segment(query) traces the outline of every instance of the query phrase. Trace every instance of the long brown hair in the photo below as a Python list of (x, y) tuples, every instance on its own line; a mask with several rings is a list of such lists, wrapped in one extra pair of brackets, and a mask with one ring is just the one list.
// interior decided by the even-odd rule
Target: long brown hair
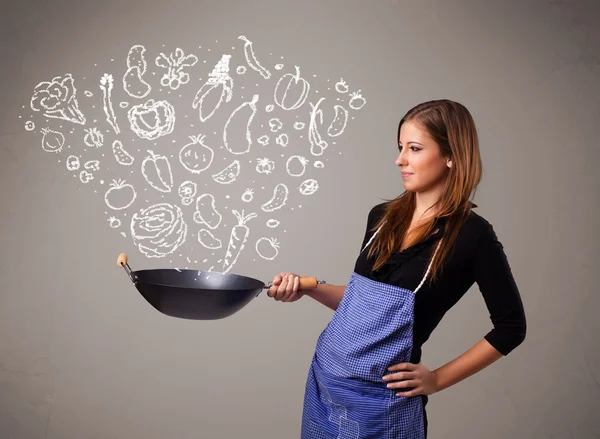
[[(439, 145), (442, 155), (452, 160), (452, 167), (449, 168), (443, 193), (434, 206), (438, 208), (438, 214), (411, 231), (411, 242), (417, 243), (429, 236), (434, 230), (436, 217), (446, 219), (442, 241), (433, 261), (429, 278), (432, 282), (439, 274), (457, 236), (460, 228), (471, 212), (472, 205), (470, 198), (474, 193), (481, 179), (482, 167), (477, 130), (469, 110), (459, 103), (444, 99), (425, 102), (411, 108), (399, 122), (396, 143), (398, 143), (402, 125), (408, 121), (418, 122)], [(385, 203), (385, 212), (373, 229), (382, 228), (374, 238), (368, 253), (369, 258), (377, 254), (372, 270), (379, 268), (394, 252), (399, 251), (410, 226), (416, 205), (416, 196), (414, 192), (405, 191), (397, 197)]]

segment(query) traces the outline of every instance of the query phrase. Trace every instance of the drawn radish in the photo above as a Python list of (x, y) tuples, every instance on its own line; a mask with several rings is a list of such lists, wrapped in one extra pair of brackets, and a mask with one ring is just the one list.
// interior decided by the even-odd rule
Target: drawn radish
[(245, 216), (243, 210), (241, 214), (236, 210), (232, 209), (232, 213), (237, 217), (238, 223), (232, 228), (226, 254), (225, 255), (223, 267), (223, 272), (226, 273), (231, 269), (238, 259), (241, 252), (244, 248), (250, 231), (246, 223), (257, 216), (257, 213), (251, 213)]
[(335, 84), (335, 90), (339, 93), (347, 93), (349, 89), (348, 90), (348, 86), (345, 81), (341, 77), (340, 81)]
[(42, 128), (41, 131), (43, 135), (41, 143), (43, 150), (47, 152), (58, 153), (62, 150), (63, 146), (64, 146), (65, 138), (63, 134), (57, 131), (52, 130), (48, 128)]
[(311, 107), (310, 121), (309, 124), (308, 135), (311, 148), (311, 153), (316, 156), (321, 156), (329, 144), (324, 140), (322, 139), (318, 131), (317, 120), (317, 115), (319, 118), (319, 123), (323, 124), (323, 115), (322, 110), (318, 109), (318, 108), (321, 103), (325, 98), (321, 98), (315, 105), (308, 103)]
[(358, 110), (362, 108), (366, 103), (366, 99), (360, 94), (361, 90), (356, 91), (358, 92), (354, 92), (350, 95), (351, 97), (348, 104), (350, 108), (354, 110)]

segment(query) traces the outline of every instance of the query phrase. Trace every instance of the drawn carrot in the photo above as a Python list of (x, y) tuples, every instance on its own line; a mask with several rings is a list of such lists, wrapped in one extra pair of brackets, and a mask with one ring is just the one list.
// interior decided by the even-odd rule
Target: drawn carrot
[(226, 273), (231, 269), (236, 262), (241, 252), (244, 248), (250, 231), (246, 223), (251, 219), (257, 217), (257, 213), (251, 213), (245, 216), (243, 209), (241, 214), (236, 210), (232, 209), (232, 211), (238, 220), (238, 223), (232, 228), (226, 254), (224, 259), (223, 272)]

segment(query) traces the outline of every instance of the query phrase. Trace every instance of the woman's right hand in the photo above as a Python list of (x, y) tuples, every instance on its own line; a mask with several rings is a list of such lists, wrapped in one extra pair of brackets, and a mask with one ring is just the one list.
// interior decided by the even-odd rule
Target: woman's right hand
[(267, 292), (268, 296), (273, 298), (277, 301), (288, 302), (292, 302), (298, 300), (304, 295), (303, 291), (299, 289), (300, 279), (299, 275), (289, 272), (282, 272), (273, 277), (272, 285)]

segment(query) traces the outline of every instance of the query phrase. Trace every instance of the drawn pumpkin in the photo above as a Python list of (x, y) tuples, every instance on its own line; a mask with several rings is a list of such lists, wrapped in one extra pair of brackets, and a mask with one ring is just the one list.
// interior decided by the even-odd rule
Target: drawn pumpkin
[(285, 110), (294, 110), (303, 105), (307, 98), (310, 89), (310, 85), (304, 78), (300, 77), (300, 70), (296, 65), (296, 74), (288, 73), (283, 75), (279, 80), (276, 86), (274, 94), (274, 100), (276, 104)]
[(172, 105), (166, 101), (156, 101), (150, 99), (143, 104), (132, 106), (128, 112), (128, 117), (132, 131), (141, 138), (150, 140), (154, 140), (160, 137), (171, 133), (174, 129), (175, 117), (175, 111)]

